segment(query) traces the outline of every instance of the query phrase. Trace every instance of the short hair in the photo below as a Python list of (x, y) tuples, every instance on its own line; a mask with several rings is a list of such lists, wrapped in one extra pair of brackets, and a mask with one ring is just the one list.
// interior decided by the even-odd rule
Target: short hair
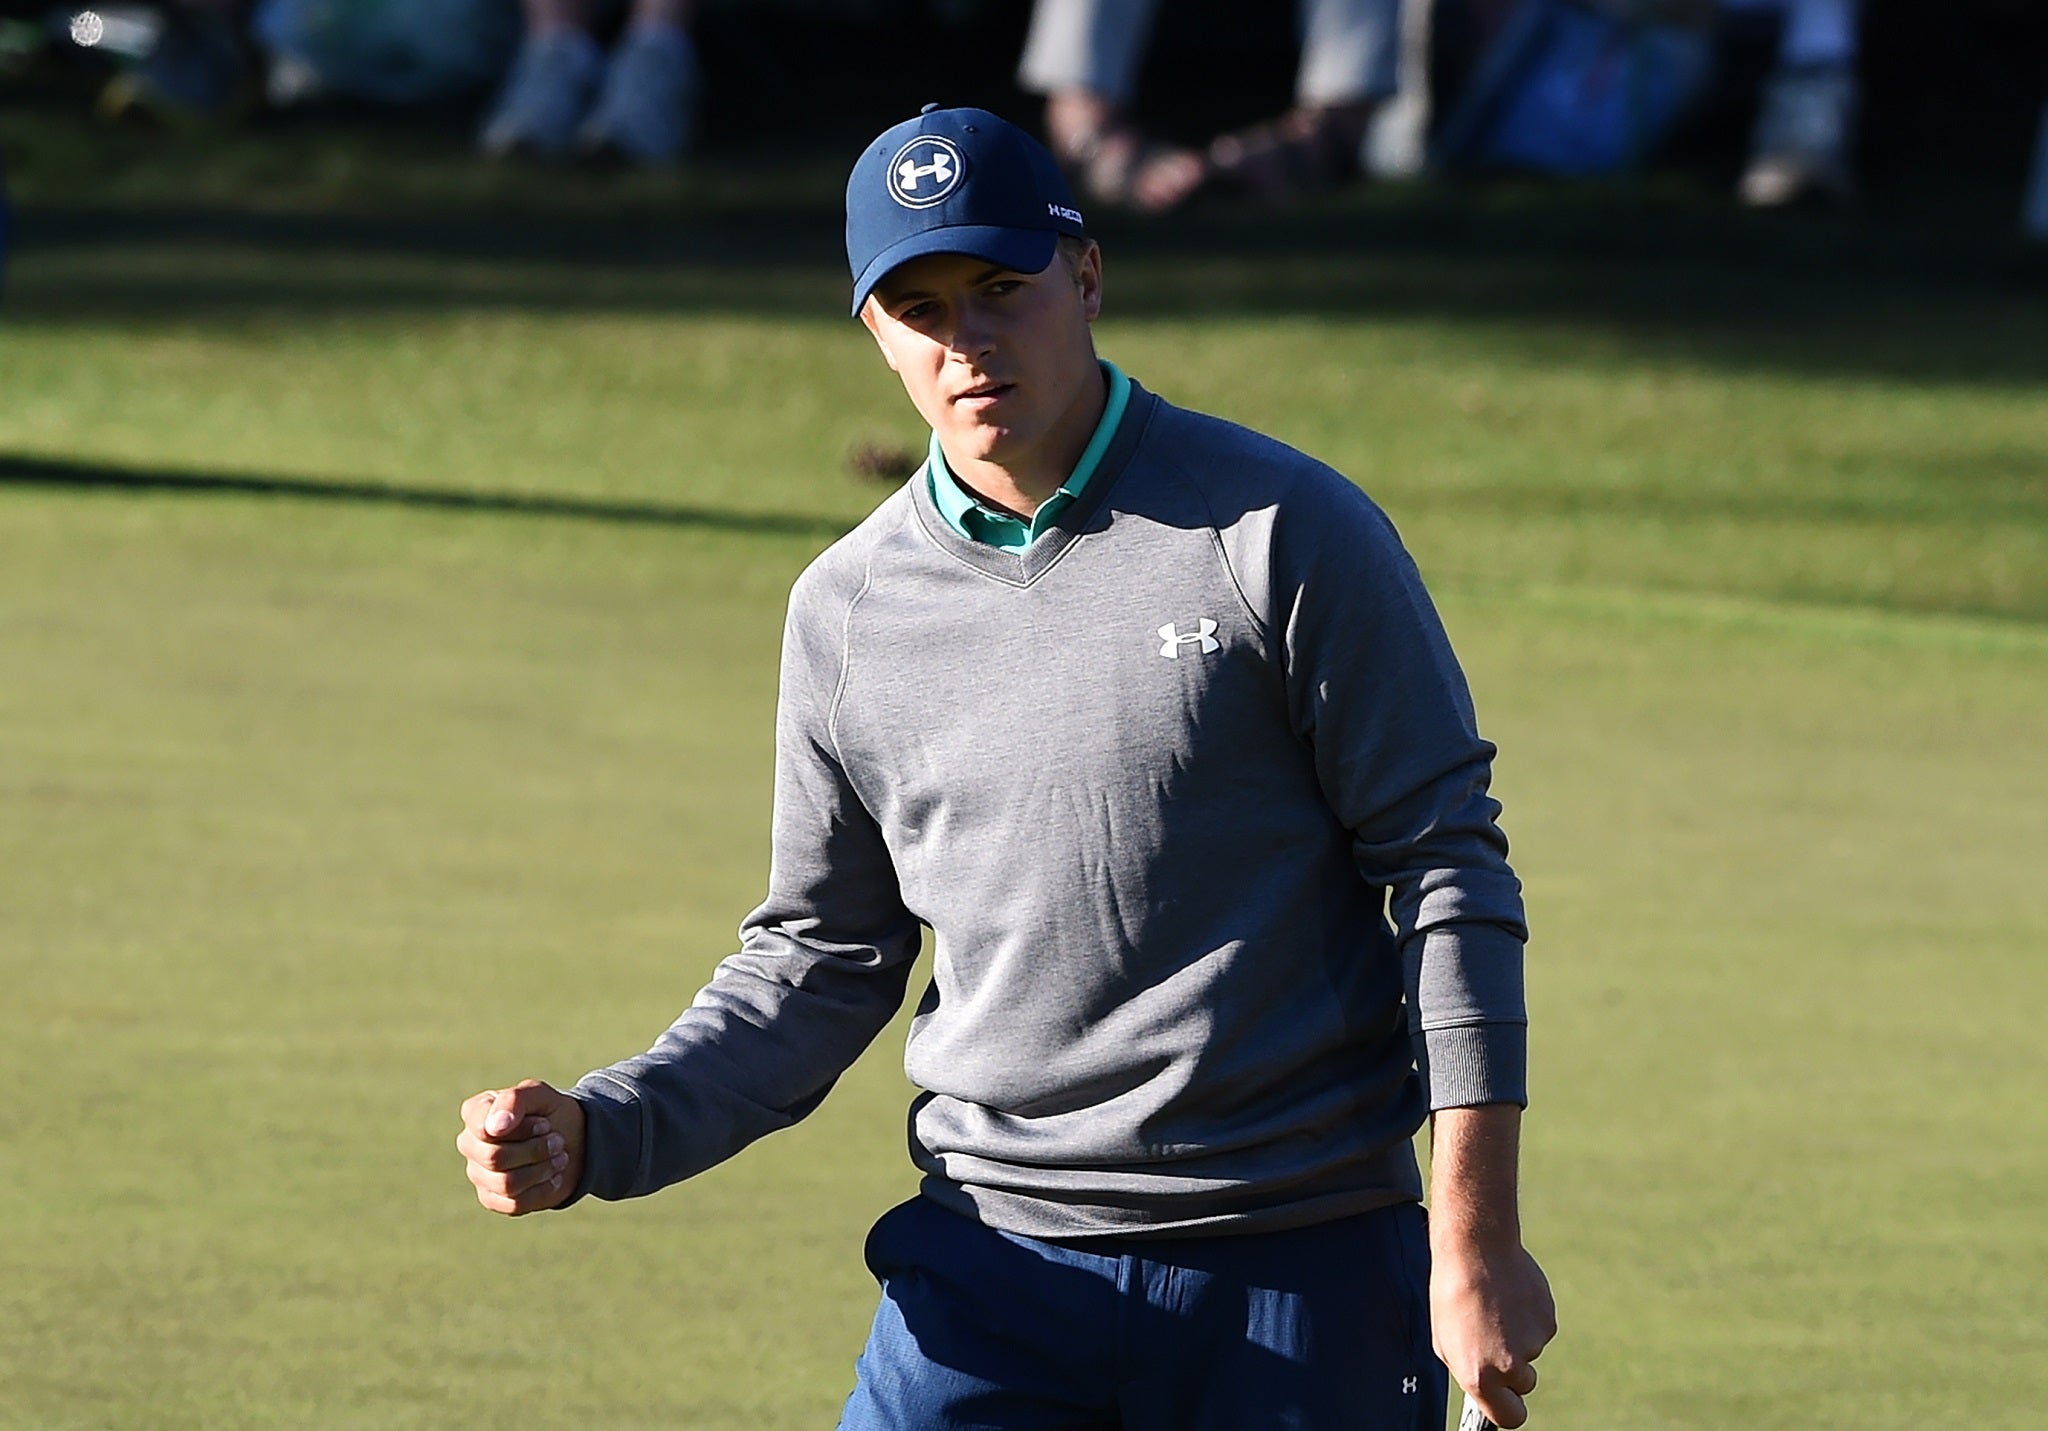
[(1070, 273), (1078, 275), (1080, 263), (1088, 248), (1094, 241), (1088, 238), (1074, 235), (1060, 234), (1057, 239), (1056, 248), (1057, 255), (1067, 268)]

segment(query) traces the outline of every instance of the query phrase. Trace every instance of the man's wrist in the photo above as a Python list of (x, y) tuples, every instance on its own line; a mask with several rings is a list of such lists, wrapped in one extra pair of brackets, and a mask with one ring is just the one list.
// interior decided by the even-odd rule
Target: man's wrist
[(1433, 1260), (1441, 1265), (1490, 1260), (1519, 1250), (1523, 1246), (1519, 1221), (1511, 1212), (1506, 1218), (1489, 1218), (1478, 1223), (1433, 1218), (1430, 1229), (1430, 1246)]

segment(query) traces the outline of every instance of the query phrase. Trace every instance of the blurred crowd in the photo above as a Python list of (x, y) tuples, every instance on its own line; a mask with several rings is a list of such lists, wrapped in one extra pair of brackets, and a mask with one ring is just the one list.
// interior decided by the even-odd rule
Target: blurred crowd
[[(1016, 86), (1043, 101), (1042, 131), (1092, 203), (1163, 214), (1205, 194), (1265, 204), (1356, 179), (1471, 168), (1586, 176), (1639, 167), (1718, 88), (1725, 93), (1732, 56), (1763, 57), (1746, 88), (1748, 153), (1737, 191), (1752, 206), (1838, 201), (1856, 193), (1863, 0), (1294, 0), (1299, 59), (1291, 104), (1260, 121), (1200, 137), (1162, 138), (1139, 102), (1138, 75), (1163, 32), (1196, 12), (1151, 0), (1035, 0), (1016, 63)], [(694, 0), (170, 0), (61, 6), (0, 0), (7, 49), (66, 48), (106, 64), (100, 112), (229, 118), (259, 106), (286, 108), (327, 97), (395, 106), (475, 96), (477, 149), (490, 159), (660, 167), (687, 163), (701, 136), (707, 68)], [(2048, 111), (2044, 111), (2032, 209), (2048, 236)]]

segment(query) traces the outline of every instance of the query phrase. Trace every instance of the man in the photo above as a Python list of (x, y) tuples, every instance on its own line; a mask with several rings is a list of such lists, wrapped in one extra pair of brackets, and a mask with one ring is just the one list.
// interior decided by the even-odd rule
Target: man
[[(1520, 1426), (1553, 1313), (1542, 1275), (1519, 1242), (1515, 1165), (1523, 1082), (1522, 915), (1465, 686), (1413, 567), (1380, 512), (1339, 475), (1272, 440), (1165, 403), (1094, 356), (1102, 261), (1048, 152), (992, 113), (931, 108), (870, 144), (849, 180), (847, 242), (857, 312), (934, 434), (927, 466), (795, 584), (785, 630), (769, 894), (712, 981), (649, 1053), (588, 1075), (567, 1096), (535, 1081), (468, 1099), (459, 1143), (483, 1204), (506, 1214), (655, 1191), (804, 1116), (899, 1007), (926, 926), (935, 963), (906, 1047), (921, 1195), (882, 1217), (867, 1245), (883, 1298), (841, 1427), (1439, 1428), (1448, 1391), (1430, 1336), (1469, 1394), (1502, 1426)], [(1433, 1208), (1426, 1234), (1410, 1137), (1434, 1107)]]

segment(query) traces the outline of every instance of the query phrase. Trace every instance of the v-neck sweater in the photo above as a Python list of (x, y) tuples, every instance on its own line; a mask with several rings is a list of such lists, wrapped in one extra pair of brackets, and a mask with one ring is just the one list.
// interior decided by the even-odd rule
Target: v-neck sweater
[(806, 1115), (899, 1008), (928, 927), (932, 971), (907, 1036), (910, 1151), (934, 1200), (1004, 1230), (1042, 1237), (1271, 1230), (1311, 1223), (1420, 1197), (1411, 1139), (1432, 1107), (1524, 1101), (1523, 905), (1488, 791), (1493, 747), (1479, 736), (1465, 681), (1414, 566), (1382, 512), (1342, 475), (1271, 438), (1166, 403), (1138, 386), (1087, 490), (1029, 547), (1009, 552), (961, 536), (913, 480), (809, 567), (793, 587), (783, 641), (769, 891), (711, 981), (648, 1053), (590, 1074), (577, 1087), (589, 1134), (580, 1196), (633, 1197), (693, 1174)]

